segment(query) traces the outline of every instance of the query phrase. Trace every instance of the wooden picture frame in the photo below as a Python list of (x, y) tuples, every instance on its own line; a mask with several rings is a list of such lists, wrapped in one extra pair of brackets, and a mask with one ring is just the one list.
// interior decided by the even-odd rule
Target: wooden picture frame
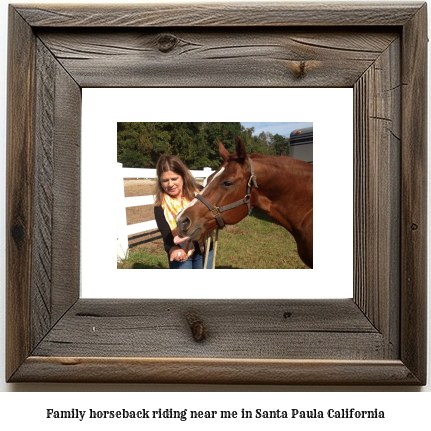
[[(426, 379), (426, 252), (427, 93), (426, 74), (427, 17), (426, 3), (312, 3), (164, 5), (11, 5), (9, 13), (7, 155), (7, 304), (6, 379), (10, 382), (141, 382), (261, 384), (425, 385)], [(81, 89), (85, 87), (148, 87), (185, 87), (352, 87), (354, 91), (354, 299), (328, 300), (96, 300), (80, 298), (80, 149)]]

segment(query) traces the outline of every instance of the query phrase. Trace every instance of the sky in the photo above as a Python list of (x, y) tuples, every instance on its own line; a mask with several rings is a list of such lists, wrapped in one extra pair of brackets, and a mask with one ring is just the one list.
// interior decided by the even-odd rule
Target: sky
[(245, 128), (249, 128), (254, 127), (256, 132), (254, 134), (258, 136), (261, 132), (269, 132), (274, 135), (278, 133), (279, 134), (285, 137), (289, 137), (291, 132), (296, 129), (313, 126), (313, 122), (240, 122)]

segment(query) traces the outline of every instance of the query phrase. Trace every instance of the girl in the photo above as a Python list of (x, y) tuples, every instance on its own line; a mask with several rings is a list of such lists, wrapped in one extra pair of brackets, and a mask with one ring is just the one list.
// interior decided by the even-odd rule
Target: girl
[[(169, 267), (172, 269), (203, 269), (204, 263), (205, 245), (203, 236), (197, 241), (189, 242), (180, 240), (177, 235), (177, 228), (175, 220), (176, 215), (182, 211), (194, 198), (195, 194), (199, 192), (202, 187), (197, 185), (192, 175), (182, 161), (176, 157), (171, 155), (164, 155), (159, 158), (156, 168), (158, 182), (155, 194), (155, 205), (154, 209), (155, 219), (162, 236), (165, 249), (168, 255)], [(208, 257), (207, 267), (212, 269), (213, 251), (211, 246)]]

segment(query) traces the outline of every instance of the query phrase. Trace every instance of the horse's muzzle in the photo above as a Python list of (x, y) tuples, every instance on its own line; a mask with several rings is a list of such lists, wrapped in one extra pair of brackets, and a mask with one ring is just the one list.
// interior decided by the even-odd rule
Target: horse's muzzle
[(177, 225), (179, 234), (182, 236), (186, 236), (186, 233), (191, 224), (190, 219), (187, 217), (184, 216), (177, 220)]

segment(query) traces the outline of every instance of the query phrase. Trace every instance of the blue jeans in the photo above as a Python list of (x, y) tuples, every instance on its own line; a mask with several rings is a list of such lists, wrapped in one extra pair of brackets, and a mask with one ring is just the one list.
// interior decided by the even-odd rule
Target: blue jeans
[[(205, 252), (202, 254), (194, 254), (188, 258), (185, 262), (173, 261), (168, 260), (170, 269), (203, 269), (204, 266)], [(208, 255), (208, 259), (207, 268), (212, 270), (213, 260), (213, 250), (212, 244)]]

